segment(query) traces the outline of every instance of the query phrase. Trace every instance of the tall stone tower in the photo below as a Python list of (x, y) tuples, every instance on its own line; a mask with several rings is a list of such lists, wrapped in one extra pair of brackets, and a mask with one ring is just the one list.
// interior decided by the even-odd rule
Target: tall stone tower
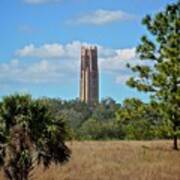
[(92, 105), (99, 102), (99, 81), (98, 66), (98, 62), (97, 47), (86, 47), (82, 46), (81, 49), (81, 63), (80, 82), (80, 100), (88, 104), (88, 105)]

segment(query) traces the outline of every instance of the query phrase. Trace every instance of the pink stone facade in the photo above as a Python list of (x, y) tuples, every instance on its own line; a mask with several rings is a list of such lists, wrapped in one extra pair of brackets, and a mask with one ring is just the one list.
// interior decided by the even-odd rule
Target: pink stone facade
[(81, 63), (80, 82), (80, 100), (90, 105), (92, 105), (98, 103), (99, 99), (99, 82), (98, 63), (98, 56), (97, 47), (86, 47), (82, 46), (81, 49)]

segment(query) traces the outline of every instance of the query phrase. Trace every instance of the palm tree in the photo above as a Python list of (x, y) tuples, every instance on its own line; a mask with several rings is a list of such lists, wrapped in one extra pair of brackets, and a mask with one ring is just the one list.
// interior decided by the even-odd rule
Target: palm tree
[(66, 135), (66, 130), (65, 123), (61, 120), (53, 117), (52, 113), (49, 110), (48, 105), (38, 100), (34, 100), (28, 95), (21, 95), (18, 94), (10, 96), (4, 97), (0, 105), (0, 166), (4, 168), (5, 176), (7, 180), (27, 180), (34, 166), (42, 162), (45, 167), (48, 167), (52, 163), (60, 164), (66, 162), (70, 157), (70, 151), (64, 142)]

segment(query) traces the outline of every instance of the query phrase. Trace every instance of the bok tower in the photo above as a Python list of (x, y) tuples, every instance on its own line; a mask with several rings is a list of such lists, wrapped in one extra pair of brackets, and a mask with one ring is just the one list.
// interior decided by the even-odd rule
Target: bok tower
[(82, 46), (81, 49), (81, 63), (80, 82), (80, 100), (83, 102), (87, 103), (88, 105), (92, 105), (98, 103), (99, 99), (99, 83), (98, 66), (98, 62), (97, 47), (88, 47)]

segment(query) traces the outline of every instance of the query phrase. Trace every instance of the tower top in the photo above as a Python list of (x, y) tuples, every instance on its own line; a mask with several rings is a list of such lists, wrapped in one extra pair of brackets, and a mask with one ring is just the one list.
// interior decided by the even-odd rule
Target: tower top
[(82, 47), (81, 45), (81, 50), (97, 50), (97, 46), (87, 46), (83, 45)]
[(93, 53), (97, 54), (97, 46), (83, 46), (85, 45), (81, 46), (81, 55), (84, 56), (87, 54), (95, 54)]

